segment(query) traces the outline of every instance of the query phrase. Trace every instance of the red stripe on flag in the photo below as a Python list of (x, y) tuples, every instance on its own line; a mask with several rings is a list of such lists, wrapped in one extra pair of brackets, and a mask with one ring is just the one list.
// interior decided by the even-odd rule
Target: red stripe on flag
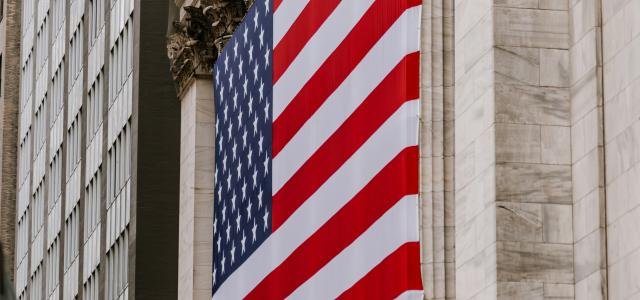
[(392, 0), (377, 0), (369, 9), (343, 41), (303, 87), (273, 123), (273, 137), (272, 152), (274, 158), (302, 126), (317, 110), (324, 102), (338, 87), (383, 35), (408, 8), (420, 5), (422, 0), (408, 0), (404, 1)]
[(408, 55), (397, 65), (353, 113), (322, 145), (283, 186), (272, 198), (272, 227), (274, 231), (280, 226), (350, 157), (362, 146), (371, 135), (404, 103), (419, 98), (419, 53), (415, 52)]
[(306, 6), (287, 32), (276, 46), (274, 50), (273, 59), (273, 83), (275, 84), (289, 66), (305, 45), (339, 4), (342, 0), (311, 0)]
[[(284, 0), (273, 0), (273, 9), (274, 11), (278, 9), (278, 8), (282, 2)], [(295, 1), (299, 1), (297, 0), (292, 0)]]
[(337, 298), (342, 300), (351, 299), (394, 299), (406, 291), (415, 290), (422, 290), (422, 286), (420, 268), (420, 246), (418, 242), (411, 242), (403, 245), (386, 258), (353, 286)]
[(299, 247), (281, 264), (268, 275), (249, 293), (245, 299), (283, 299), (291, 293), (355, 240), (389, 209), (405, 196), (418, 193), (418, 167), (419, 152), (417, 146), (411, 146), (402, 151), (373, 178), (370, 182), (330, 219)]

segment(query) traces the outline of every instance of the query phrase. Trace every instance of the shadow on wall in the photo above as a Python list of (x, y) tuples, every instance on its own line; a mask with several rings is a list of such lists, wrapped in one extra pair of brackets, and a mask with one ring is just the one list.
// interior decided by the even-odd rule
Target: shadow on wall
[(0, 245), (0, 300), (14, 300), (15, 298), (12, 284), (9, 280), (9, 276), (6, 276), (6, 272), (4, 264), (4, 255), (2, 251), (1, 242)]

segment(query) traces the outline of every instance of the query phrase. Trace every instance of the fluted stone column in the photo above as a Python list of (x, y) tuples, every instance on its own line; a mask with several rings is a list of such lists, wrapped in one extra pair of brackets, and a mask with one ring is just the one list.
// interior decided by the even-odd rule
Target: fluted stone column
[(426, 299), (455, 299), (454, 208), (454, 172), (453, 113), (454, 89), (453, 65), (454, 67), (453, 31), (454, 17), (452, 0), (424, 0), (422, 10), (422, 102), (420, 143), (421, 155), (421, 221), (422, 273)]

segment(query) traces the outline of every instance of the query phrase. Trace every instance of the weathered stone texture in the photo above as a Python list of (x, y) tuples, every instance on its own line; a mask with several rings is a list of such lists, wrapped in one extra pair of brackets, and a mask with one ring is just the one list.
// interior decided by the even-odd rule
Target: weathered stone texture
[(606, 187), (606, 219), (608, 290), (610, 299), (628, 299), (640, 297), (640, 237), (637, 233), (640, 217), (640, 202), (637, 186), (640, 179), (640, 105), (640, 93), (640, 29), (640, 0), (612, 0), (602, 2), (602, 51), (604, 115), (604, 137), (606, 169), (604, 175)]
[(421, 186), (422, 216), (421, 222), (422, 240), (431, 242), (422, 244), (423, 258), (423, 279), (426, 299), (455, 299), (454, 207), (454, 175), (453, 84), (453, 0), (437, 0), (435, 1), (424, 1), (422, 23), (427, 30), (422, 30), (422, 54), (424, 58), (422, 65), (422, 96), (424, 102), (422, 106), (421, 140), (422, 188)]
[(18, 116), (20, 65), (20, 37), (21, 1), (9, 0), (0, 2), (5, 5), (3, 11), (4, 15), (0, 23), (0, 55), (2, 59), (2, 65), (0, 65), (0, 151), (0, 240), (2, 244), (1, 250), (4, 254), (6, 273), (12, 281), (13, 279), (15, 240), (15, 219), (17, 156), (17, 130)]

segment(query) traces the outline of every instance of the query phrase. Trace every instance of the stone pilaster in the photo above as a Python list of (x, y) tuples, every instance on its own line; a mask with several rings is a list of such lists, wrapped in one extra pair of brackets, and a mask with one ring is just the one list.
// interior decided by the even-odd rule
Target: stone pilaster
[(454, 108), (455, 126), (455, 254), (456, 276), (456, 299), (495, 299), (497, 295), (496, 203), (495, 118), (493, 28), (493, 3), (489, 0), (455, 0), (455, 104)]
[(568, 1), (456, 0), (455, 15), (455, 172), (455, 211), (456, 299), (517, 299), (574, 298), (572, 211), (571, 150), (569, 141), (571, 136), (569, 83), (569, 34)]
[(423, 1), (422, 36), (422, 93), (421, 136), (420, 141), (422, 174), (421, 204), (421, 236), (423, 257), (422, 261), (423, 279), (426, 299), (455, 299), (454, 211), (453, 184), (453, 127), (453, 0), (436, 0), (434, 1)]
[(213, 213), (215, 138), (215, 123), (213, 95), (213, 84), (210, 75), (194, 79), (181, 98), (181, 137), (180, 160), (180, 193), (179, 240), (178, 294), (180, 299), (188, 299), (201, 300), (210, 299), (211, 293), (212, 254), (213, 238)]
[(572, 150), (573, 180), (574, 250), (575, 299), (607, 299), (606, 244), (606, 200), (604, 186), (605, 175), (604, 152), (604, 114), (602, 96), (602, 33), (600, 0), (581, 0), (572, 2), (570, 7), (571, 27), (570, 70)]
[(602, 83), (604, 120), (605, 173), (606, 201), (606, 219), (608, 298), (613, 299), (638, 299), (640, 295), (640, 236), (637, 231), (640, 226), (640, 72), (640, 0), (601, 0), (602, 12), (602, 57), (603, 79)]

